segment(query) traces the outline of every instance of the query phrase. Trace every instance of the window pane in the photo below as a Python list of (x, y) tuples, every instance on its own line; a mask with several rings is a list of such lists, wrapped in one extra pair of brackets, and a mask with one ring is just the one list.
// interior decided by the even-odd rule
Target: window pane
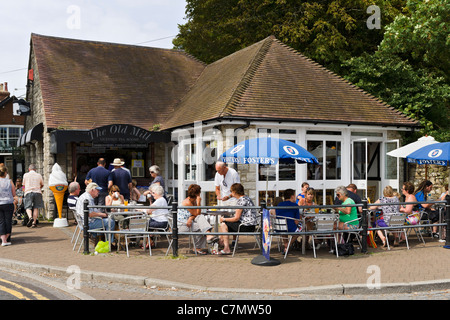
[[(397, 179), (397, 158), (388, 155), (384, 158), (386, 159), (385, 168), (386, 168), (385, 177), (387, 179)], [(395, 142), (390, 142), (386, 143), (386, 151), (387, 153), (393, 150), (397, 149), (397, 143)]]
[(318, 160), (319, 161), (319, 165), (313, 164), (307, 164), (307, 170), (308, 180), (322, 180), (323, 178), (323, 142), (321, 141), (308, 141), (307, 144), (307, 150), (313, 154)]
[(326, 141), (326, 179), (328, 180), (337, 179), (341, 179), (341, 142), (331, 141)]

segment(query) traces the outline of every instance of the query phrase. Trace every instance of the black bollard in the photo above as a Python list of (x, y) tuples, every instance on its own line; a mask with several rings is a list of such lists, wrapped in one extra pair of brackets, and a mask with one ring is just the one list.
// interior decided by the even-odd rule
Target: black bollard
[(447, 195), (445, 199), (447, 203), (446, 212), (446, 239), (445, 248), (446, 248), (450, 249), (450, 235), (449, 237), (450, 231), (450, 195)]
[(89, 226), (89, 211), (88, 206), (89, 202), (88, 200), (84, 200), (83, 207), (83, 213), (84, 217), (83, 226), (84, 249), (84, 254), (89, 254), (89, 232), (88, 234)]
[(367, 218), (368, 210), (368, 201), (369, 200), (366, 199), (362, 200), (363, 204), (363, 210), (361, 218), (361, 223), (362, 231), (361, 235), (362, 241), (361, 253), (367, 253), (367, 245), (368, 225), (368, 216)]
[(172, 217), (173, 221), (172, 225), (172, 247), (173, 255), (174, 257), (178, 257), (178, 233), (177, 218), (177, 214), (178, 206), (176, 201), (173, 201), (172, 204)]

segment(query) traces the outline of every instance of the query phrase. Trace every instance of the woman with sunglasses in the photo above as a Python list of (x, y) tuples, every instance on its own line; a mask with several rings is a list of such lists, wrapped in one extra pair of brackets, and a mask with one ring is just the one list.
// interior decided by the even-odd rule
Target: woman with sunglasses
[[(339, 222), (338, 229), (343, 230), (354, 229), (358, 228), (359, 223), (358, 218), (357, 211), (357, 207), (352, 206), (352, 207), (348, 206), (335, 209), (339, 211)], [(353, 205), (356, 203), (348, 195), (348, 191), (344, 186), (340, 186), (335, 189), (336, 196), (342, 201), (342, 205)]]

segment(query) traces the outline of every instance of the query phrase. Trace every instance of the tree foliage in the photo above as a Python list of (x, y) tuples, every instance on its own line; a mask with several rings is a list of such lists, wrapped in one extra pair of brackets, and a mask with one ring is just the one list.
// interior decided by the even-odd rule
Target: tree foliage
[[(312, 59), (351, 81), (358, 86), (420, 122), (423, 128), (419, 134), (430, 134), (440, 141), (450, 141), (449, 101), (450, 91), (449, 75), (450, 65), (450, 43), (449, 28), (450, 2), (446, 0), (334, 0), (330, 1), (320, 0), (187, 0), (186, 13), (187, 22), (179, 27), (179, 34), (173, 41), (175, 48), (182, 49), (206, 63), (210, 63), (272, 35)], [(369, 29), (366, 22), (370, 16), (366, 8), (376, 4), (381, 10), (381, 29)], [(418, 138), (411, 135), (411, 139)]]
[(374, 52), (382, 39), (383, 35), (383, 29), (368, 29), (366, 22), (370, 15), (366, 12), (369, 6), (375, 4), (381, 8), (383, 26), (394, 19), (405, 3), (401, 0), (390, 1), (380, 0), (373, 1), (365, 0), (305, 1), (289, 0), (188, 0), (186, 10), (187, 23), (179, 26), (180, 33), (173, 41), (175, 48), (182, 49), (193, 55), (206, 63), (210, 63), (272, 35), (284, 43), (296, 49), (310, 58), (332, 70), (338, 72), (342, 62), (352, 57), (360, 55), (365, 52)]
[[(450, 141), (450, 84), (449, 80), (450, 60), (450, 38), (448, 26), (450, 10), (450, 3), (446, 0), (435, 0), (421, 1), (409, 0), (405, 8), (405, 14), (398, 15), (387, 28), (377, 52), (349, 59), (344, 65), (343, 75), (355, 84), (420, 122), (423, 127), (419, 134), (428, 134), (433, 136), (439, 141)], [(411, 135), (411, 139), (417, 138)]]

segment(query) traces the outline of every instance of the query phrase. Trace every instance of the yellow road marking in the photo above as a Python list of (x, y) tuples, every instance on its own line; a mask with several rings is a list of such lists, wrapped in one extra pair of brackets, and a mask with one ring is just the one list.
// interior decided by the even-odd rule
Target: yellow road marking
[[(49, 300), (49, 299), (28, 288), (22, 286), (4, 279), (0, 279), (0, 281), (14, 286), (19, 289), (23, 290), (28, 293), (31, 293), (33, 297), (34, 297), (39, 300)], [(6, 292), (10, 293), (9, 290), (18, 294), (22, 296), (27, 300), (30, 300), (24, 296), (19, 292), (5, 287), (0, 285), (0, 288), (4, 288)], [(19, 297), (15, 294), (12, 294), (17, 297)], [(22, 299), (24, 298), (20, 298), (18, 299)]]
[(15, 290), (5, 287), (1, 285), (0, 286), (0, 290), (10, 294), (18, 298), (18, 299), (25, 300), (30, 300), (30, 299), (26, 297), (21, 293)]

